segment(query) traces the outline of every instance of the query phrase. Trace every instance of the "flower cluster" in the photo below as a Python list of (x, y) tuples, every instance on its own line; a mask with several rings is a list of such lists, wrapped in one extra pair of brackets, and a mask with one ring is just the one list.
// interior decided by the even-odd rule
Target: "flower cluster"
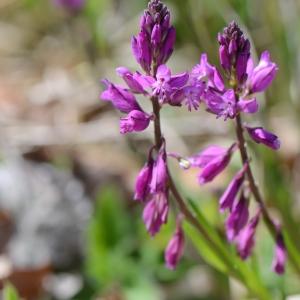
[[(145, 130), (151, 122), (155, 122), (155, 129), (159, 124), (159, 111), (164, 105), (179, 106), (185, 104), (189, 110), (198, 109), (202, 102), (208, 112), (214, 114), (219, 118), (240, 120), (241, 113), (252, 114), (257, 113), (259, 106), (254, 94), (265, 91), (274, 78), (278, 68), (271, 60), (267, 50), (262, 54), (258, 65), (254, 66), (250, 53), (250, 43), (236, 23), (232, 22), (218, 35), (220, 60), (224, 75), (214, 66), (209, 63), (207, 55), (202, 53), (199, 63), (191, 71), (173, 75), (166, 64), (173, 51), (176, 36), (174, 27), (170, 25), (170, 11), (160, 0), (151, 0), (141, 19), (139, 33), (133, 37), (131, 42), (133, 55), (143, 71), (131, 71), (124, 67), (117, 68), (116, 72), (123, 80), (126, 86), (115, 84), (106, 79), (102, 81), (106, 88), (101, 94), (100, 98), (105, 101), (110, 101), (115, 108), (126, 115), (120, 118), (120, 133), (125, 134), (131, 132), (139, 132)], [(147, 230), (152, 237), (158, 233), (162, 225), (167, 222), (169, 210), (169, 194), (171, 178), (168, 170), (167, 161), (166, 142), (162, 136), (159, 129), (158, 136), (156, 131), (156, 144), (150, 148), (147, 161), (137, 176), (134, 199), (144, 205), (143, 218)], [(238, 252), (242, 259), (249, 257), (254, 245), (256, 228), (263, 214), (260, 206), (254, 216), (250, 218), (249, 205), (253, 192), (245, 182), (249, 180), (250, 162), (247, 158), (226, 189), (220, 199), (220, 212), (230, 211), (226, 223), (227, 240), (236, 244)], [(227, 148), (216, 145), (209, 146), (196, 155), (186, 158), (173, 154), (179, 161), (181, 166), (186, 169), (192, 167), (201, 168), (198, 179), (200, 185), (210, 182), (222, 172), (229, 164), (232, 156), (237, 150), (241, 150), (241, 141), (239, 140)], [(177, 218), (176, 230), (166, 249), (165, 258), (167, 267), (174, 269), (183, 253), (184, 243), (184, 235), (182, 227), (182, 218), (181, 213)], [(247, 132), (252, 140), (276, 150), (281, 146), (278, 137), (261, 127), (244, 126), (240, 133)], [(278, 273), (283, 273), (286, 257), (283, 237), (278, 229), (276, 248), (273, 269)], [(144, 95), (152, 102), (153, 112), (145, 112), (136, 99), (136, 95)]]
[[(131, 42), (133, 55), (144, 73), (132, 72), (123, 66), (116, 69), (117, 74), (124, 80), (126, 87), (115, 84), (106, 79), (102, 81), (107, 88), (101, 94), (100, 98), (105, 101), (110, 101), (115, 108), (126, 115), (120, 119), (120, 132), (124, 134), (131, 132), (139, 132), (145, 130), (155, 118), (154, 113), (145, 112), (138, 103), (135, 95), (139, 94), (149, 98), (152, 102), (156, 101), (160, 108), (165, 105), (180, 106), (182, 101), (189, 78), (188, 72), (172, 75), (166, 64), (173, 51), (176, 33), (174, 27), (170, 25), (170, 13), (167, 7), (158, 0), (151, 0), (140, 21), (140, 31), (137, 36), (133, 37)], [(152, 146), (149, 151), (148, 160), (138, 175), (136, 181), (134, 199), (144, 204), (143, 219), (147, 230), (152, 237), (158, 233), (162, 225), (167, 223), (169, 210), (169, 176), (167, 164), (166, 145), (162, 137), (159, 145)], [(166, 249), (165, 258), (167, 268), (174, 269), (183, 253), (184, 241), (184, 236), (182, 228), (182, 217), (178, 217), (176, 230)]]
[[(208, 111), (225, 120), (240, 118), (241, 113), (252, 114), (257, 113), (259, 106), (254, 94), (266, 90), (274, 78), (278, 69), (276, 64), (272, 62), (268, 50), (262, 53), (259, 63), (255, 68), (250, 53), (250, 43), (236, 23), (232, 21), (218, 36), (220, 62), (224, 72), (224, 80), (217, 68), (208, 63), (207, 54), (202, 54), (199, 64), (193, 68), (191, 75), (199, 84), (205, 78), (205, 87), (199, 100), (205, 104)], [(249, 206), (252, 190), (247, 187), (246, 181), (250, 162), (243, 160), (243, 167), (237, 172), (220, 198), (219, 203), (221, 212), (228, 210), (229, 214), (226, 223), (226, 230), (228, 241), (236, 244), (238, 253), (242, 259), (248, 258), (251, 254), (254, 244), (256, 228), (262, 215), (260, 206), (254, 216), (249, 221)], [(184, 169), (196, 167), (201, 169), (197, 179), (201, 185), (211, 181), (224, 170), (229, 163), (233, 153), (243, 145), (238, 144), (245, 141), (239, 140), (227, 149), (216, 145), (209, 146), (196, 155), (186, 158), (175, 155)], [(275, 150), (280, 149), (280, 142), (277, 136), (261, 127), (252, 127), (244, 125), (241, 131), (245, 130), (253, 141), (263, 144)], [(273, 269), (279, 274), (283, 273), (286, 258), (284, 242), (281, 233), (278, 233)], [(227, 79), (228, 88), (224, 87)]]

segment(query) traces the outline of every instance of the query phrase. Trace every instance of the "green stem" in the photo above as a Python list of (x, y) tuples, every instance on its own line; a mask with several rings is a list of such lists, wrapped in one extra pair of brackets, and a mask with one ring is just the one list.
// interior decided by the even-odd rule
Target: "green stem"
[[(234, 261), (231, 257), (230, 253), (225, 250), (221, 247), (214, 241), (206, 230), (197, 219), (191, 212), (185, 202), (178, 190), (171, 175), (168, 169), (169, 181), (169, 186), (172, 193), (179, 207), (181, 212), (185, 217), (188, 222), (197, 229), (197, 230), (206, 240), (217, 256), (219, 256), (221, 260), (223, 260), (228, 270), (229, 275), (230, 275), (244, 283), (247, 288), (252, 292), (259, 296), (259, 299), (268, 300), (270, 299), (269, 295), (263, 291), (257, 290), (255, 287), (254, 289), (248, 281), (247, 283), (247, 276), (237, 268)], [(155, 146), (157, 150), (161, 147), (163, 139), (160, 122), (160, 106), (157, 97), (152, 97), (151, 99), (153, 108), (154, 120), (154, 124)]]
[[(250, 164), (249, 165), (246, 172), (250, 188), (254, 197), (254, 198), (260, 207), (262, 213), (263, 219), (270, 233), (276, 242), (277, 232), (277, 228), (268, 212), (258, 187), (256, 184)], [(249, 162), (249, 157), (246, 146), (246, 142), (244, 136), (244, 131), (240, 114), (238, 114), (236, 118), (236, 135), (238, 140), (240, 153), (243, 164)], [(288, 243), (287, 246), (286, 244), (289, 259), (291, 263), (300, 276), (300, 266), (294, 256), (291, 248)], [(236, 95), (237, 102), (239, 98), (237, 94)]]

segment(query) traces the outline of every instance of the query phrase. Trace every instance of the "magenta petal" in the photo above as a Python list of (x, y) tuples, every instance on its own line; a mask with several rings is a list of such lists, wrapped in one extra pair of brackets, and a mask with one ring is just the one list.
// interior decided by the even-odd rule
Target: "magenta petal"
[(149, 125), (150, 121), (150, 116), (147, 114), (141, 111), (137, 110), (132, 110), (127, 116), (120, 119), (120, 133), (125, 134), (129, 132), (133, 132), (135, 131), (137, 132), (145, 130)]
[(231, 243), (234, 239), (244, 227), (247, 224), (249, 216), (249, 210), (248, 208), (249, 204), (249, 200), (244, 197), (244, 193), (242, 193), (239, 200), (235, 203), (231, 212), (226, 222), (226, 230), (227, 238)]
[(227, 152), (227, 149), (226, 148), (215, 145), (210, 145), (212, 146), (209, 146), (199, 153), (195, 155), (188, 158), (188, 159), (191, 164), (191, 166), (196, 167), (202, 168), (204, 167), (214, 159), (217, 157), (222, 156)]
[(207, 105), (209, 111), (217, 115), (217, 117), (223, 117), (225, 121), (229, 118), (233, 119), (236, 115), (237, 111), (237, 108), (235, 98), (235, 94), (233, 90), (231, 89), (227, 90), (224, 94), (211, 90), (213, 89), (208, 89), (204, 95), (205, 96), (203, 96)]
[(181, 221), (177, 221), (177, 227), (175, 232), (168, 244), (168, 245), (165, 251), (165, 260), (167, 268), (174, 270), (176, 267), (183, 254), (184, 246), (184, 241), (185, 241), (184, 237), (184, 233), (181, 225)]
[(133, 53), (136, 59), (136, 60), (147, 73), (149, 73), (151, 68), (151, 64), (152, 58), (150, 41), (146, 32), (142, 30), (137, 36), (138, 37), (133, 37), (131, 42), (132, 50)]
[(252, 114), (257, 112), (259, 107), (256, 98), (252, 98), (254, 99), (240, 99), (237, 105), (239, 110), (245, 113)]
[(132, 52), (137, 62), (140, 63), (140, 51), (137, 38), (133, 36), (131, 40), (131, 44)]
[(145, 201), (147, 196), (149, 192), (149, 187), (151, 180), (153, 163), (152, 159), (149, 159), (149, 160), (141, 170), (138, 175), (136, 180), (135, 187), (135, 191), (134, 200)]
[(236, 150), (236, 146), (234, 143), (225, 153), (225, 154), (218, 156), (210, 161), (208, 164), (206, 164), (202, 171), (199, 175), (198, 178), (199, 182), (201, 185), (211, 181), (225, 169), (229, 163), (233, 152), (234, 151)]
[(219, 49), (219, 58), (222, 66), (225, 70), (229, 70), (230, 68), (230, 58), (226, 47), (224, 46), (226, 45), (221, 45)]
[(168, 198), (167, 192), (160, 192), (153, 195), (152, 198), (146, 205), (143, 212), (143, 219), (146, 227), (149, 234), (153, 236), (157, 233), (159, 232), (160, 228), (163, 224), (167, 223), (168, 213), (169, 209)]
[(170, 57), (173, 52), (176, 38), (176, 31), (174, 27), (170, 27), (166, 36), (165, 40), (161, 49), (158, 61), (158, 65), (166, 63)]
[(184, 89), (179, 89), (177, 90), (173, 93), (170, 95), (170, 98), (168, 102), (171, 106), (181, 106), (183, 101), (185, 98), (185, 94)]
[(185, 104), (188, 108), (189, 111), (192, 111), (192, 109), (198, 110), (201, 100), (201, 96), (202, 98), (205, 88), (205, 83), (201, 82), (200, 82), (194, 85), (184, 87), (185, 100)]
[(221, 75), (217, 69), (215, 68), (217, 67), (213, 67), (213, 79), (214, 85), (219, 91), (223, 91), (224, 89), (225, 88), (223, 79)]
[(165, 65), (160, 65), (157, 70), (157, 72), (156, 76), (158, 80), (169, 81), (171, 78), (171, 70)]
[(151, 43), (155, 46), (156, 46), (161, 42), (162, 34), (161, 26), (159, 24), (155, 24), (152, 31), (151, 36)]
[(148, 89), (155, 81), (155, 79), (151, 76), (144, 75), (139, 73), (140, 72), (136, 72), (133, 74), (133, 78), (142, 86), (144, 90)]
[(187, 82), (189, 78), (189, 74), (186, 72), (184, 73), (178, 74), (171, 77), (169, 83), (172, 88), (182, 88)]
[(143, 87), (137, 79), (139, 78), (136, 76), (126, 68), (124, 67), (120, 67), (116, 69), (116, 70), (119, 76), (121, 76), (133, 93), (145, 93), (145, 91)]
[(285, 271), (285, 266), (287, 258), (286, 248), (285, 246), (283, 237), (281, 233), (279, 233), (277, 237), (275, 250), (275, 254), (273, 259), (272, 266), (273, 271), (280, 275), (284, 273)]
[(248, 82), (249, 88), (251, 93), (261, 92), (263, 91), (270, 85), (274, 78), (278, 70), (278, 69), (277, 65), (270, 60), (270, 55), (268, 51), (264, 51), (261, 56), (259, 63), (253, 70), (251, 74), (248, 74)]
[(225, 209), (229, 209), (231, 210), (235, 199), (239, 191), (244, 180), (244, 175), (248, 166), (248, 164), (246, 164), (234, 177), (223, 194), (220, 199), (220, 210), (222, 213)]
[(208, 63), (207, 53), (203, 53), (201, 56), (200, 60), (200, 64), (196, 65), (193, 69), (191, 75), (197, 82), (202, 81), (207, 78), (208, 84), (208, 85), (213, 87), (217, 89), (219, 91), (223, 91), (224, 89), (224, 83), (222, 78), (218, 70), (213, 66)]
[(168, 174), (167, 171), (166, 154), (164, 149), (164, 145), (163, 145), (161, 150), (159, 151), (158, 156), (155, 161), (153, 167), (152, 175), (152, 179), (150, 185), (150, 189), (152, 193), (155, 193), (159, 191), (165, 190), (167, 187)]
[(106, 90), (101, 93), (100, 98), (103, 100), (107, 101), (111, 101), (115, 108), (121, 111), (121, 112), (128, 113), (132, 111), (133, 110), (141, 110), (141, 109), (134, 96), (131, 92), (117, 85), (115, 85), (106, 79), (102, 81), (106, 86)]
[(280, 147), (280, 142), (277, 136), (261, 127), (253, 127), (255, 128), (247, 127), (246, 125), (245, 129), (246, 128), (250, 136), (255, 142), (264, 144), (265, 145), (275, 150), (278, 150)]
[(254, 240), (256, 228), (259, 222), (260, 215), (260, 211), (259, 209), (255, 216), (251, 219), (244, 229), (240, 232), (236, 239), (237, 245), (237, 249), (239, 254), (242, 259), (246, 259), (251, 255), (255, 242), (255, 240)]

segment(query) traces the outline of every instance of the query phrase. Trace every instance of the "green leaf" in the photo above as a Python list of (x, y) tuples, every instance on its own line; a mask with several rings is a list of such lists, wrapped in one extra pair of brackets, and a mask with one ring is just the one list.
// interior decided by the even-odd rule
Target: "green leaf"
[(261, 299), (272, 299), (272, 297), (262, 282), (258, 274), (250, 268), (250, 266), (240, 259), (230, 248), (226, 241), (222, 240), (218, 233), (206, 219), (192, 200), (188, 199), (190, 206), (194, 212), (198, 221), (215, 245), (214, 247), (190, 225), (185, 226), (186, 231), (198, 250), (203, 259), (220, 271), (232, 276), (243, 283), (248, 289), (250, 293), (256, 295)]
[(184, 227), (185, 231), (199, 252), (202, 258), (208, 263), (214, 267), (218, 270), (222, 272), (228, 273), (228, 269), (221, 258), (219, 257), (209, 245), (204, 237), (196, 230), (194, 226), (190, 225), (189, 223), (185, 223)]
[(4, 288), (3, 293), (4, 300), (18, 300), (20, 299), (18, 295), (17, 291), (12, 284), (8, 283), (6, 283)]
[(98, 193), (95, 206), (94, 214), (90, 221), (88, 228), (87, 251), (86, 267), (87, 273), (94, 281), (96, 289), (109, 288), (113, 283), (118, 282), (123, 286), (130, 284), (136, 280), (139, 276), (139, 265), (135, 263), (135, 259), (133, 255), (136, 245), (133, 240), (134, 228), (132, 228), (132, 220), (126, 210), (125, 204), (122, 195), (116, 186), (107, 186)]

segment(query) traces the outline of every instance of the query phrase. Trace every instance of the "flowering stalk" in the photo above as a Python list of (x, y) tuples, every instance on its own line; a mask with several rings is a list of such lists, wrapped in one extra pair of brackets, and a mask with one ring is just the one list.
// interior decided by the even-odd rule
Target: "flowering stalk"
[[(191, 212), (187, 206), (185, 201), (179, 192), (169, 170), (168, 169), (169, 186), (172, 193), (179, 207), (180, 211), (187, 221), (192, 224), (214, 249), (224, 261), (231, 270), (232, 266), (231, 263), (226, 255), (222, 251), (214, 242), (206, 231), (201, 225), (195, 216)], [(161, 108), (157, 97), (151, 97), (154, 119), (154, 129), (155, 145), (156, 149), (160, 149), (161, 145), (163, 141), (163, 137), (161, 128), (160, 115), (160, 110)], [(236, 270), (232, 270), (232, 276), (238, 276), (235, 274)], [(154, 77), (156, 76), (154, 68)]]
[[(182, 217), (197, 229), (217, 256), (224, 262), (230, 274), (243, 281), (250, 289), (255, 290), (247, 281), (244, 274), (234, 264), (229, 252), (223, 249), (190, 210), (175, 184), (168, 167), (168, 156), (176, 158), (184, 169), (195, 167), (202, 169), (198, 177), (199, 184), (203, 185), (213, 180), (228, 166), (235, 151), (239, 149), (242, 159), (243, 166), (231, 181), (220, 200), (220, 211), (230, 210), (226, 225), (228, 241), (236, 243), (239, 256), (244, 259), (250, 256), (255, 243), (255, 230), (262, 215), (276, 242), (276, 249), (273, 269), (279, 274), (283, 274), (286, 258), (286, 247), (280, 228), (275, 226), (264, 204), (253, 175), (246, 147), (241, 117), (241, 113), (254, 114), (258, 109), (258, 104), (253, 94), (264, 90), (269, 86), (277, 71), (277, 65), (272, 62), (267, 51), (262, 54), (260, 63), (255, 67), (250, 56), (250, 43), (235, 23), (231, 23), (218, 38), (220, 45), (220, 59), (230, 88), (226, 88), (222, 75), (217, 68), (209, 63), (206, 54), (202, 54), (200, 61), (191, 71), (173, 75), (166, 64), (173, 51), (175, 39), (175, 29), (170, 24), (170, 11), (160, 0), (151, 0), (141, 19), (139, 32), (132, 40), (132, 49), (134, 57), (144, 72), (132, 72), (124, 67), (117, 68), (117, 74), (126, 82), (126, 87), (115, 84), (106, 79), (102, 81), (107, 88), (101, 94), (102, 100), (111, 102), (115, 108), (126, 115), (120, 119), (120, 133), (125, 134), (131, 132), (142, 132), (153, 122), (155, 143), (150, 149), (147, 161), (137, 177), (134, 199), (144, 205), (143, 218), (147, 230), (151, 236), (156, 235), (168, 220), (169, 208), (169, 193), (173, 195), (180, 212), (177, 228), (166, 249), (165, 256), (167, 266), (175, 269), (183, 253), (184, 235), (181, 225)], [(228, 148), (212, 145), (192, 157), (184, 158), (175, 153), (169, 155), (166, 151), (166, 141), (161, 130), (160, 111), (166, 105), (179, 107), (185, 104), (189, 110), (193, 109), (197, 110), (203, 101), (209, 112), (215, 114), (218, 118), (235, 119), (237, 140)], [(250, 137), (257, 143), (261, 143), (277, 151), (280, 145), (278, 137), (260, 127), (246, 127)], [(152, 113), (145, 112), (137, 101), (136, 93), (148, 97), (152, 104)], [(249, 204), (251, 193), (259, 205), (257, 212), (249, 221)], [(250, 193), (245, 184), (247, 178), (250, 188)]]
[[(259, 204), (264, 221), (270, 233), (276, 242), (277, 236), (277, 228), (268, 212), (258, 187), (255, 181), (251, 166), (250, 167), (250, 163), (246, 171), (247, 177), (249, 184), (249, 186), (256, 201)], [(236, 118), (236, 134), (238, 142), (241, 159), (243, 163), (248, 162), (249, 158), (248, 152), (246, 147), (246, 143), (244, 135), (244, 130), (242, 124), (241, 116), (239, 114)], [(289, 258), (294, 267), (296, 271), (300, 274), (300, 267), (296, 260), (294, 260), (293, 255), (289, 252)], [(236, 94), (237, 102), (239, 96)], [(281, 274), (284, 273), (283, 271), (277, 273)], [(282, 245), (284, 243), (282, 237)], [(287, 247), (287, 252), (289, 249)]]
[[(250, 56), (250, 44), (236, 23), (231, 22), (218, 37), (220, 47), (219, 51), (221, 64), (224, 69), (229, 80), (229, 86), (233, 89), (236, 107), (239, 107), (241, 102), (245, 103), (245, 98), (249, 104), (254, 93), (264, 91), (271, 83), (277, 71), (277, 65), (271, 62), (269, 53), (266, 51), (262, 54), (260, 63), (254, 68), (252, 60)], [(265, 223), (276, 243), (280, 235), (281, 252), (285, 252), (285, 244), (281, 232), (278, 233), (278, 229), (275, 223), (270, 216), (254, 178), (246, 145), (244, 134), (244, 128), (242, 124), (242, 117), (240, 112), (235, 114), (236, 134), (241, 159), (243, 164), (248, 164), (246, 171), (247, 178), (251, 192), (255, 200), (258, 204)], [(253, 128), (246, 127), (251, 138), (258, 143), (262, 143), (275, 150), (279, 149), (280, 143), (276, 135), (268, 132), (261, 127)], [(295, 268), (299, 273), (300, 267), (291, 254), (289, 257)], [(281, 259), (282, 267), (278, 273), (276, 268), (272, 268), (279, 274), (283, 273), (286, 256)], [(258, 217), (256, 222), (258, 224)]]

